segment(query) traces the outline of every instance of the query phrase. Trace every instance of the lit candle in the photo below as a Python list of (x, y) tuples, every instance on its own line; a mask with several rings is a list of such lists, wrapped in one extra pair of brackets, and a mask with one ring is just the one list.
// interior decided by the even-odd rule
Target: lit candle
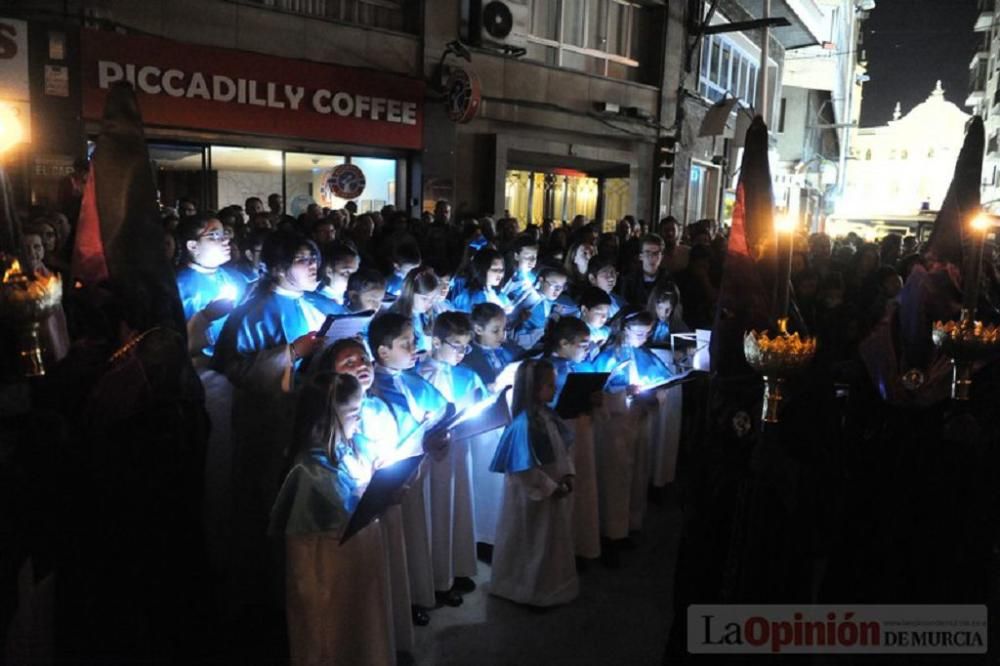
[(794, 217), (783, 215), (775, 218), (774, 225), (776, 233), (776, 250), (778, 254), (775, 308), (777, 321), (787, 320), (789, 307), (792, 257), (794, 247), (793, 234), (797, 226)]
[(986, 234), (992, 225), (991, 216), (981, 213), (973, 218), (970, 224), (972, 231), (972, 255), (971, 262), (967, 264), (966, 273), (963, 277), (963, 315), (974, 320), (977, 308)]

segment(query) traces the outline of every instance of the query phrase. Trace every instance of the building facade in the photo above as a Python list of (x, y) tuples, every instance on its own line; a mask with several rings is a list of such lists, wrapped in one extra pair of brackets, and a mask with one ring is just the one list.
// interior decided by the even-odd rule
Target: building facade
[[(514, 216), (523, 224), (585, 216), (609, 227), (628, 214), (651, 222), (670, 214), (684, 222), (728, 216), (744, 127), (753, 112), (764, 112), (773, 123), (779, 112), (786, 55), (819, 44), (833, 29), (823, 22), (822, 0), (580, 0), (504, 0), (502, 17), (482, 15), (499, 4), (476, 0), (192, 0), (14, 0), (3, 9), (7, 20), (23, 26), (24, 86), (0, 88), (0, 98), (30, 121), (30, 142), (18, 153), (21, 193), (33, 203), (50, 204), (97, 132), (107, 86), (124, 79), (137, 89), (164, 205), (189, 196), (206, 209), (243, 201), (246, 197), (283, 193), (287, 211), (295, 215), (310, 201), (337, 208), (353, 196), (363, 211), (393, 204), (415, 214), (447, 198), (457, 214)], [(766, 4), (788, 24), (770, 29), (766, 103), (759, 99), (762, 31), (745, 23), (763, 18)], [(719, 131), (705, 132), (706, 112), (728, 99), (741, 100)], [(362, 189), (356, 171), (347, 193), (339, 181), (347, 163), (361, 171)], [(670, 142), (676, 153), (665, 170), (663, 147)]]
[(956, 160), (963, 144), (966, 125), (971, 116), (944, 98), (944, 92), (939, 81), (927, 99), (903, 115), (898, 103), (892, 119), (882, 126), (857, 129), (851, 140), (850, 165), (844, 194), (839, 203), (831, 233), (838, 234), (855, 229), (844, 226), (853, 223), (873, 223), (877, 226), (907, 226), (920, 219), (920, 214), (939, 210), (952, 177)]
[(860, 28), (875, 3), (860, 3), (855, 0), (817, 0), (820, 17), (818, 30), (823, 37), (820, 44), (802, 49), (786, 56), (778, 111), (773, 127), (777, 137), (778, 162), (775, 169), (775, 193), (778, 205), (813, 231), (823, 230), (826, 216), (833, 213), (836, 202), (844, 191), (852, 130), (857, 126), (866, 68)]
[(971, 114), (982, 116), (984, 120), (987, 144), (983, 167), (982, 200), (985, 207), (994, 213), (1000, 212), (1000, 73), (998, 63), (1000, 56), (1000, 23), (997, 19), (997, 0), (978, 0), (978, 13), (974, 28), (976, 35), (975, 50), (969, 63), (969, 94), (965, 103)]

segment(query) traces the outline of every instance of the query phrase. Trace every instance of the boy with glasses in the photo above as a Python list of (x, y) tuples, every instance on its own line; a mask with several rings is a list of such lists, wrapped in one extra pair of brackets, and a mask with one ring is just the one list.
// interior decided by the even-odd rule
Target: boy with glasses
[(512, 340), (520, 347), (526, 350), (531, 349), (539, 343), (545, 331), (549, 319), (554, 316), (558, 316), (558, 311), (553, 312), (557, 301), (566, 289), (568, 277), (561, 269), (553, 268), (544, 268), (540, 270), (536, 290), (541, 299), (530, 308), (523, 308), (514, 314), (514, 318), (516, 322), (512, 334)]
[[(476, 557), (474, 511), (472, 484), (472, 465), (469, 440), (451, 442), (449, 456), (431, 463), (430, 476), (431, 546), (435, 594), (439, 602), (448, 604), (451, 598), (475, 590)], [(434, 322), (431, 355), (419, 363), (417, 373), (429, 382), (459, 411), (486, 399), (490, 395), (479, 376), (469, 368), (459, 365), (471, 348), (473, 329), (469, 316), (459, 312), (447, 312), (438, 316)]]
[(664, 240), (656, 234), (647, 234), (640, 239), (639, 266), (626, 275), (620, 285), (619, 293), (630, 305), (644, 307), (653, 288), (665, 275), (661, 267), (664, 249)]

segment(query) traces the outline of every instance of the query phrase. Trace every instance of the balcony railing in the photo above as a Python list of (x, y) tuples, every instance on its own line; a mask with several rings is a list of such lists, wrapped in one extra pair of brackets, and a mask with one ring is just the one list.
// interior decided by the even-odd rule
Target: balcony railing
[(979, 11), (976, 22), (973, 29), (977, 32), (989, 31), (992, 28), (994, 17), (995, 4), (993, 0), (982, 0), (979, 4)]

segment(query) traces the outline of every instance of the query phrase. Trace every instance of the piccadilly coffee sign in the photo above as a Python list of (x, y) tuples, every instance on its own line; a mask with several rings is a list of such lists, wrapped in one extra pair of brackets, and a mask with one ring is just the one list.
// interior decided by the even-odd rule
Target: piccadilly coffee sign
[(298, 137), (370, 145), (406, 148), (421, 148), (423, 84), (421, 80), (362, 69), (293, 60), (240, 51), (183, 44), (164, 39), (84, 30), (82, 36), (84, 117), (99, 119), (108, 87), (120, 81), (127, 81), (136, 89), (146, 125)]

